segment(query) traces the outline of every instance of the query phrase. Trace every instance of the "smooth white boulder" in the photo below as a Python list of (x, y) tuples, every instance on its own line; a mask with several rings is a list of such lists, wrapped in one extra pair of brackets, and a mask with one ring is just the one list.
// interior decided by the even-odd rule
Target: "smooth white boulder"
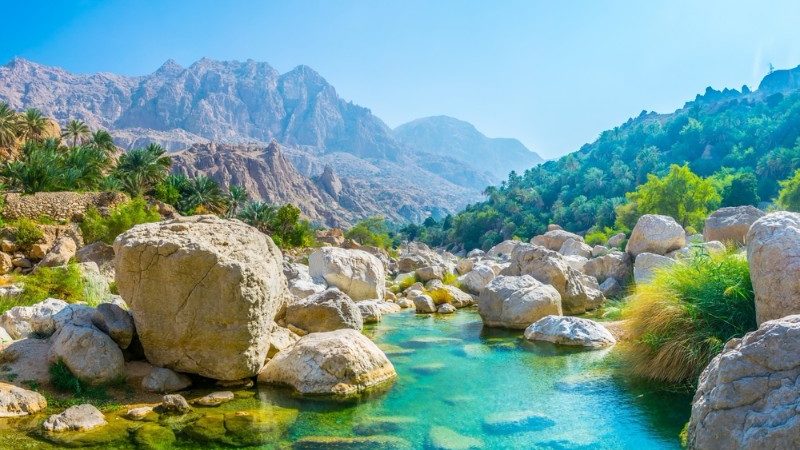
[(522, 276), (499, 276), (487, 285), (481, 293), (478, 302), (478, 311), (485, 325), (490, 326), (517, 329), (523, 329), (532, 323), (545, 316), (551, 314), (561, 315), (562, 311), (560, 294), (552, 286), (541, 283), (531, 276), (524, 275)]
[(705, 222), (703, 233), (703, 238), (707, 241), (715, 241), (727, 242), (739, 245), (745, 244), (747, 234), (752, 224), (757, 220), (766, 214), (757, 208), (747, 205), (748, 206), (727, 207), (721, 208), (709, 215)]
[(586, 347), (591, 348), (604, 348), (615, 344), (616, 340), (610, 332), (602, 325), (597, 322), (587, 319), (575, 317), (548, 315), (532, 324), (525, 330), (524, 335), (527, 340), (534, 341), (546, 341), (561, 345)]
[(291, 324), (307, 332), (321, 332), (347, 328), (361, 330), (363, 326), (363, 317), (356, 303), (344, 293), (336, 288), (331, 288), (324, 291), (288, 305), (286, 311), (286, 323)]
[(646, 214), (639, 218), (633, 230), (626, 246), (626, 251), (634, 257), (642, 253), (651, 253), (659, 255), (664, 255), (674, 250), (680, 249), (686, 245), (686, 235), (684, 229), (671, 217), (662, 215)]
[(385, 291), (385, 273), (384, 266), (378, 258), (371, 254), (361, 250), (355, 250), (331, 247), (323, 247), (312, 253), (309, 257), (309, 268), (311, 277), (318, 282), (324, 282), (329, 286), (338, 288), (356, 301), (374, 299), (383, 300)]
[(53, 432), (78, 431), (85, 431), (106, 425), (107, 423), (103, 414), (95, 407), (89, 404), (82, 404), (80, 405), (72, 406), (61, 413), (52, 415), (43, 423), (43, 427), (46, 431)]
[(60, 329), (53, 337), (49, 355), (50, 363), (63, 362), (74, 376), (90, 385), (104, 385), (122, 379), (124, 375), (124, 357), (119, 347), (109, 336), (93, 327), (89, 326), (78, 326), (69, 324)]
[(38, 393), (9, 384), (0, 382), (0, 418), (19, 417), (38, 413), (47, 407), (47, 403), (45, 397)]

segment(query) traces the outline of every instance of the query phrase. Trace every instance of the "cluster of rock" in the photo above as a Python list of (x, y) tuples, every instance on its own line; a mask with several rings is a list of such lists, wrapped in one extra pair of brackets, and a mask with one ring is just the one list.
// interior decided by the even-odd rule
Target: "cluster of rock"
[(18, 241), (16, 228), (10, 225), (0, 229), (0, 275), (11, 273), (19, 273), (26, 274), (32, 272), (37, 267), (54, 267), (66, 264), (75, 256), (77, 251), (83, 244), (82, 236), (76, 225), (72, 224), (64, 225), (37, 225), (43, 236), (34, 243)]

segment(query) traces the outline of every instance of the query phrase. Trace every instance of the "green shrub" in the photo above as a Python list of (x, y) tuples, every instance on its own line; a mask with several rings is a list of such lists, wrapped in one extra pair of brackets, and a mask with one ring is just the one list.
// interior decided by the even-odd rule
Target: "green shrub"
[(60, 360), (50, 366), (49, 371), (51, 384), (56, 390), (72, 394), (77, 397), (90, 399), (105, 400), (109, 398), (108, 394), (104, 388), (99, 386), (92, 386), (79, 380), (69, 369), (63, 362)]
[(754, 297), (747, 260), (740, 255), (728, 253), (714, 256), (701, 254), (656, 272), (651, 282), (637, 285), (633, 295), (623, 312), (630, 338), (626, 353), (634, 373), (645, 378), (679, 384), (694, 384), (700, 373), (714, 356), (719, 353), (729, 339), (739, 337), (756, 328)]
[(19, 248), (26, 250), (41, 240), (44, 236), (42, 231), (37, 224), (33, 220), (26, 218), (22, 218), (12, 223), (12, 229), (13, 239)]
[(64, 267), (40, 268), (28, 275), (21, 275), (15, 274), (12, 278), (14, 282), (23, 285), (23, 291), (20, 295), (12, 297), (0, 297), (0, 314), (15, 306), (28, 306), (50, 297), (61, 299), (69, 303), (84, 302), (91, 304), (95, 304), (100, 300), (96, 298), (87, 298), (87, 284), (77, 264), (70, 264)]
[(800, 211), (800, 170), (797, 170), (793, 176), (779, 183), (781, 188), (776, 202), (779, 207), (791, 211)]
[(584, 237), (584, 239), (587, 244), (592, 246), (597, 245), (606, 245), (609, 239), (613, 236), (623, 231), (609, 227), (604, 227), (601, 229), (594, 229), (588, 232)]
[(454, 274), (455, 273), (446, 272), (442, 280), (443, 283), (449, 285), (456, 287), (460, 289), (461, 289), (461, 285), (459, 281), (458, 280), (458, 275)]
[(405, 278), (399, 283), (398, 284), (400, 292), (404, 291), (410, 287), (410, 286), (419, 281), (418, 277), (414, 273), (413, 275)]
[(161, 218), (156, 207), (149, 207), (144, 198), (138, 197), (113, 208), (107, 216), (102, 216), (96, 208), (91, 208), (87, 211), (81, 224), (81, 229), (86, 244), (98, 241), (102, 241), (108, 244), (112, 244), (116, 237), (138, 224), (160, 221)]
[(353, 240), (363, 245), (367, 245), (385, 249), (391, 249), (393, 244), (392, 239), (389, 234), (388, 227), (383, 217), (371, 217), (360, 221), (345, 233), (345, 237)]
[(301, 211), (293, 205), (287, 204), (280, 207), (263, 202), (248, 202), (237, 215), (239, 219), (271, 237), (277, 246), (282, 248), (303, 247), (313, 246), (315, 242), (314, 233), (310, 223), (300, 217)]

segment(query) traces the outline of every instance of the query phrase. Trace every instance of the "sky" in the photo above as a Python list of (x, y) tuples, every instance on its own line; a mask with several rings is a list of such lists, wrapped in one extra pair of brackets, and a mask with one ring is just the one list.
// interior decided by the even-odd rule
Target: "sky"
[(17, 56), (80, 73), (109, 72), (138, 76), (153, 72), (168, 58), (186, 66), (201, 58), (267, 61), (281, 73), (305, 63), (326, 78), (343, 98), (369, 108), (391, 127), (425, 116), (448, 115), (470, 122), (489, 137), (515, 137), (548, 159), (569, 152), (642, 111), (671, 112), (709, 87), (755, 87), (771, 66), (786, 69), (800, 64), (800, 1), (660, 1), (564, 1), (444, 0), (212, 1), (86, 0), (31, 2), (0, 0), (5, 18), (0, 42), (0, 65)]

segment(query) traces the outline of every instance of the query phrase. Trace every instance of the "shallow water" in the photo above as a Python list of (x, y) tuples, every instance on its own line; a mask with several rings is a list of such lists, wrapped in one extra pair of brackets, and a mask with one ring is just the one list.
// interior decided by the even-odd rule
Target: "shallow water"
[[(239, 410), (270, 409), (271, 405), (300, 410), (296, 419), (281, 436), (279, 444), (273, 437), (268, 441), (273, 444), (254, 448), (291, 447), (290, 443), (309, 436), (347, 436), (377, 434), (402, 438), (411, 448), (429, 448), (431, 427), (443, 426), (465, 437), (478, 439), (486, 449), (669, 449), (680, 448), (678, 434), (689, 415), (689, 396), (659, 391), (654, 387), (626, 382), (617, 369), (613, 351), (573, 351), (546, 344), (532, 344), (520, 339), (520, 333), (484, 329), (476, 312), (463, 310), (450, 316), (414, 315), (413, 311), (387, 316), (380, 323), (364, 331), (386, 351), (398, 372), (399, 378), (387, 391), (356, 402), (338, 402), (297, 398), (285, 390), (260, 386), (257, 392), (247, 391), (236, 393), (240, 398), (219, 408), (197, 410), (201, 414), (219, 415)], [(0, 441), (3, 448), (48, 448), (44, 441), (9, 429), (10, 423), (0, 423)], [(111, 424), (123, 429), (116, 440), (103, 444), (103, 448), (134, 448), (132, 428), (142, 425), (112, 416)], [(185, 436), (189, 433), (177, 431), (177, 442), (167, 447), (214, 448), (218, 444), (191, 442)], [(492, 418), (509, 416), (528, 417), (513, 424), (492, 422)], [(363, 448), (377, 448), (374, 443), (365, 443)], [(199, 393), (185, 395), (191, 399)], [(194, 432), (194, 439), (203, 440)]]

